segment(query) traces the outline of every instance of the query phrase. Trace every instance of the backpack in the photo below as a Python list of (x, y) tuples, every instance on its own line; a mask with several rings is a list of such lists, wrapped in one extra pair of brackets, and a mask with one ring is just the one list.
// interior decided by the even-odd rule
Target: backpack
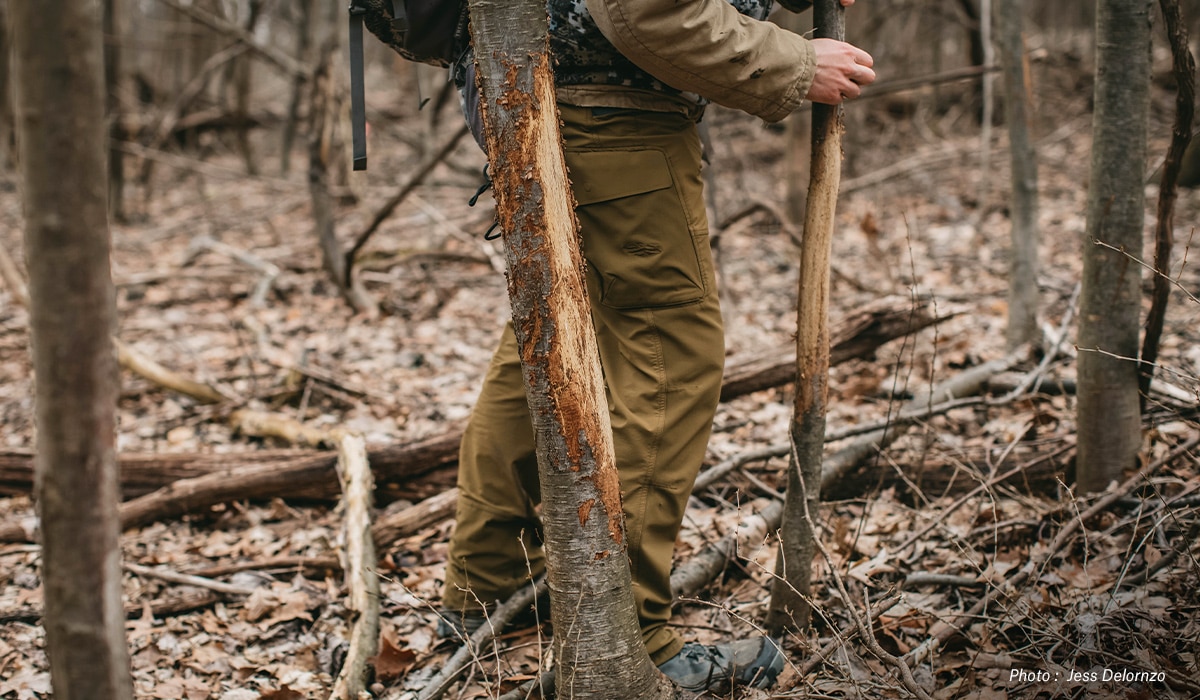
[(350, 0), (349, 11), (350, 33), (351, 107), (354, 170), (366, 170), (365, 109), (365, 94), (363, 60), (363, 26), (407, 60), (445, 67), (453, 65), (463, 57), (469, 44), (467, 0)]

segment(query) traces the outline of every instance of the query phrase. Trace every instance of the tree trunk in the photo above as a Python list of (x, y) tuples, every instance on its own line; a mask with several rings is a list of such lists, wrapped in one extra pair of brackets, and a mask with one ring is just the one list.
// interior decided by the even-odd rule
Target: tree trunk
[(100, 4), (91, 0), (44, 0), (11, 4), (24, 201), (26, 258), (30, 274), (31, 332), (36, 377), (37, 457), (37, 499), (43, 524), (42, 579), (46, 609), (44, 625), (54, 693), (59, 700), (133, 698), (121, 600), (117, 510), (118, 490), (114, 448), (117, 368), (111, 341), (115, 316), (114, 294), (109, 265), (102, 30)]
[(103, 29), (105, 38), (104, 69), (106, 92), (106, 111), (109, 127), (108, 170), (108, 202), (110, 214), (115, 221), (121, 222), (126, 218), (123, 204), (124, 194), (124, 154), (119, 143), (127, 138), (121, 125), (121, 103), (120, 98), (122, 87), (121, 42), (124, 33), (120, 0), (104, 0)]
[(1137, 364), (1140, 300), (1140, 267), (1144, 214), (1143, 165), (1146, 161), (1150, 71), (1150, 0), (1100, 0), (1097, 7), (1096, 38), (1097, 57), (1092, 157), (1086, 233), (1083, 243), (1083, 271), (1079, 333), (1077, 482), (1082, 492), (1100, 491), (1134, 464), (1141, 440)]
[(508, 268), (508, 287), (535, 437), (541, 483), (548, 581), (551, 595), (558, 696), (565, 698), (673, 698), (675, 688), (655, 668), (644, 648), (635, 609), (609, 414), (584, 279), (578, 232), (561, 143), (548, 45), (546, 5), (538, 0), (513, 1), (471, 0), (470, 8), (486, 138)]
[[(284, 177), (290, 172), (291, 152), (294, 145), (302, 99), (306, 82), (301, 76), (292, 76), (292, 91), (281, 145), (281, 173)], [(317, 0), (303, 0), (298, 6), (299, 17), (297, 21), (296, 31), (298, 36), (296, 58), (301, 64), (307, 65), (312, 61), (310, 57), (314, 25), (317, 15)]]
[[(791, 445), (787, 489), (776, 570), (766, 624), (774, 635), (785, 629), (807, 627), (810, 616), (811, 563), (815, 552), (815, 520), (819, 503), (830, 358), (828, 312), (831, 245), (841, 169), (842, 109), (837, 106), (814, 104), (812, 122), (812, 161), (803, 246), (801, 252), (797, 314), (797, 350), (795, 407), (790, 432)], [(844, 39), (844, 14), (838, 0), (818, 0), (814, 5), (814, 23), (819, 37)]]
[(314, 221), (326, 271), (346, 301), (355, 311), (373, 316), (378, 315), (378, 306), (363, 287), (348, 273), (346, 257), (336, 233), (335, 201), (331, 189), (331, 181), (336, 182), (340, 168), (339, 163), (349, 159), (340, 122), (344, 104), (344, 96), (333, 73), (340, 65), (337, 41), (332, 38), (326, 41), (321, 51), (321, 58), (312, 80), (312, 102), (310, 107), (309, 148), (309, 183)]
[(1006, 117), (1010, 143), (1011, 171), (1011, 219), (1012, 223), (1008, 309), (1007, 344), (1009, 352), (1026, 343), (1036, 343), (1040, 335), (1038, 320), (1039, 295), (1037, 283), (1038, 271), (1038, 169), (1036, 155), (1031, 138), (1032, 113), (1030, 76), (1022, 29), (1023, 0), (1007, 0), (998, 4), (996, 14), (1005, 93)]
[(9, 30), (8, 3), (0, 2), (0, 168), (15, 164), (15, 136), (10, 63)]

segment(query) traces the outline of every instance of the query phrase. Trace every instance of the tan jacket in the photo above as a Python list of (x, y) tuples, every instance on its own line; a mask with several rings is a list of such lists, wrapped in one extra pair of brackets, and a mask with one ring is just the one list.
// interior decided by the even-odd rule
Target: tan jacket
[[(812, 84), (816, 66), (815, 52), (810, 41), (777, 25), (743, 16), (725, 0), (586, 0), (588, 11), (608, 41), (635, 65), (672, 87), (699, 95), (727, 107), (740, 109), (768, 121), (779, 121), (798, 107)], [(798, 11), (810, 4), (801, 0), (792, 0), (784, 5)], [(592, 92), (602, 86), (591, 86)], [(590, 90), (582, 86), (575, 90)]]

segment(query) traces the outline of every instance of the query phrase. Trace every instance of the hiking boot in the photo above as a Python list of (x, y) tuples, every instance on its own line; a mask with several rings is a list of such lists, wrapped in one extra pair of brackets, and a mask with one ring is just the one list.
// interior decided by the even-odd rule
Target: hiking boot
[(680, 653), (660, 665), (659, 670), (683, 689), (694, 693), (711, 692), (723, 692), (733, 686), (750, 687), (764, 689), (773, 685), (784, 665), (783, 654), (775, 642), (764, 636), (758, 636), (725, 644), (704, 645), (694, 642), (685, 643)]
[(436, 634), (441, 639), (464, 641), (472, 635), (488, 620), (481, 610), (473, 610), (465, 612), (444, 609), (439, 611), (439, 617), (436, 628)]

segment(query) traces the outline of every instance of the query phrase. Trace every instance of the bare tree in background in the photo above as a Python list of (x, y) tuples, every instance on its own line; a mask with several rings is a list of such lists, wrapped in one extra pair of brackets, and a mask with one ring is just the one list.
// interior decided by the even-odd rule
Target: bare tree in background
[(0, 166), (15, 164), (14, 117), (13, 111), (10, 61), (8, 3), (0, 1)]
[(1082, 492), (1100, 491), (1134, 465), (1141, 441), (1138, 372), (1141, 260), (1144, 217), (1144, 165), (1146, 161), (1150, 81), (1150, 0), (1101, 0), (1097, 3), (1095, 103), (1093, 121), (1093, 142), (1086, 232), (1083, 242), (1083, 271), (1079, 328), (1077, 481)]
[(104, 72), (106, 91), (106, 114), (109, 126), (108, 170), (109, 184), (109, 212), (115, 221), (125, 221), (125, 213), (123, 205), (124, 193), (124, 154), (119, 145), (126, 137), (122, 126), (120, 97), (122, 88), (121, 46), (124, 33), (123, 28), (121, 0), (104, 0), (103, 11), (104, 59)]
[(42, 579), (45, 603), (44, 623), (55, 698), (60, 700), (133, 698), (121, 599), (117, 509), (119, 494), (114, 450), (117, 368), (112, 339), (116, 306), (109, 264), (110, 243), (107, 222), (107, 167), (101, 5), (93, 0), (43, 0), (11, 4), (24, 205), (26, 258), (30, 274), (31, 332), (36, 380), (36, 492), (42, 527)]
[(504, 3), (472, 0), (470, 9), (488, 151), (508, 267), (508, 288), (534, 432), (543, 506), (547, 576), (551, 597), (558, 696), (577, 698), (672, 698), (676, 688), (655, 668), (643, 644), (633, 596), (618, 475), (605, 389), (584, 278), (578, 231), (562, 147), (548, 45), (548, 18), (542, 0), (523, 0)]
[(1012, 223), (1008, 304), (1007, 344), (1010, 351), (1025, 343), (1036, 343), (1040, 336), (1038, 317), (1039, 302), (1038, 281), (1038, 168), (1036, 154), (1031, 138), (1032, 113), (1030, 75), (1024, 43), (1022, 14), (1024, 10), (1024, 0), (1005, 0), (996, 5), (996, 27), (1002, 65), (1007, 124), (1010, 144), (1011, 172), (1011, 189), (1010, 218)]

